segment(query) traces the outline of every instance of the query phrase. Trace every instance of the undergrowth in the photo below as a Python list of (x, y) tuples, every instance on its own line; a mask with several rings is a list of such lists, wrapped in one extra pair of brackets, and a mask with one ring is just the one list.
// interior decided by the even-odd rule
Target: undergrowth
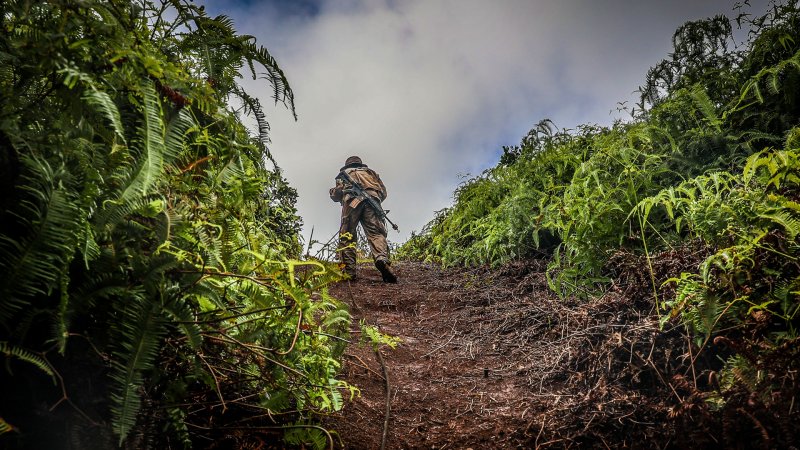
[[(260, 102), (239, 87), (238, 76), (261, 78), (293, 115), (293, 93), (276, 61), (252, 37), (236, 34), (229, 17), (208, 17), (203, 8), (185, 0), (157, 1), (92, 0), (44, 2), (10, 1), (0, 3), (0, 234), (0, 385), (0, 439), (4, 448), (190, 448), (224, 441), (238, 429), (253, 427), (279, 442), (284, 431), (289, 443), (325, 447), (329, 436), (313, 424), (315, 415), (336, 411), (356, 389), (337, 379), (342, 347), (351, 320), (345, 305), (327, 295), (326, 286), (342, 277), (336, 268), (326, 263), (298, 260), (300, 220), (295, 211), (296, 192), (285, 180), (267, 147), (269, 129)], [(252, 134), (243, 124), (244, 115), (254, 118), (259, 130)]]
[[(787, 346), (796, 346), (800, 321), (800, 255), (797, 238), (800, 231), (800, 162), (800, 10), (794, 1), (770, 6), (770, 12), (757, 18), (740, 11), (734, 22), (750, 31), (746, 43), (734, 43), (732, 21), (722, 15), (680, 26), (673, 38), (673, 53), (650, 70), (641, 91), (641, 102), (629, 111), (632, 119), (606, 127), (583, 125), (574, 130), (559, 130), (549, 121), (541, 121), (516, 147), (506, 147), (498, 164), (460, 186), (454, 194), (454, 206), (438, 212), (435, 218), (400, 249), (401, 257), (441, 262), (445, 265), (499, 265), (516, 259), (541, 258), (549, 261), (549, 287), (561, 296), (594, 297), (615, 284), (617, 254), (628, 254), (645, 262), (638, 270), (648, 274), (642, 296), (662, 316), (662, 324), (681, 322), (700, 350), (727, 345), (736, 352), (720, 374), (720, 393), (707, 401), (725, 401), (741, 388), (768, 402), (770, 392), (797, 392), (797, 382), (786, 377), (797, 364), (774, 356)], [(692, 248), (707, 256), (691, 270), (667, 274), (668, 282), (655, 269), (657, 255), (685, 251)]]

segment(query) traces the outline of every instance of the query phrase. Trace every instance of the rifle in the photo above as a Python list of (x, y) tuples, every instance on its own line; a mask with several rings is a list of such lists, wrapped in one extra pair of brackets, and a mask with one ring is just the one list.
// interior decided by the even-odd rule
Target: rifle
[(392, 225), (393, 230), (400, 232), (398, 226), (391, 221), (388, 217), (388, 210), (384, 210), (378, 201), (367, 193), (360, 184), (354, 181), (343, 169), (336, 178), (341, 179), (352, 187), (343, 191), (345, 193), (353, 194), (357, 197), (361, 198), (366, 201), (369, 206), (382, 218)]

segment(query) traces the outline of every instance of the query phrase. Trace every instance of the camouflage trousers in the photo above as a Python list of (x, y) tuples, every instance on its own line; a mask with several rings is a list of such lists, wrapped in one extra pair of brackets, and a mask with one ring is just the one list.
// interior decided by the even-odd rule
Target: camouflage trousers
[(361, 202), (355, 207), (343, 206), (340, 230), (339, 251), (340, 260), (344, 266), (344, 271), (351, 275), (355, 275), (357, 266), (355, 245), (357, 236), (357, 225), (361, 224), (371, 249), (373, 260), (377, 262), (378, 260), (389, 261), (389, 251), (386, 238), (387, 230), (383, 219), (365, 202)]

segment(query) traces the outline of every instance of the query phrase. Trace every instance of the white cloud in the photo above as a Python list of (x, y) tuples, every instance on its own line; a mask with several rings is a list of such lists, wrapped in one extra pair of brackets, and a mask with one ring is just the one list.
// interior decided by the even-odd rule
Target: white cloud
[[(327, 198), (327, 190), (346, 157), (356, 154), (381, 174), (390, 194), (384, 206), (392, 211), (391, 216), (401, 227), (402, 234), (390, 233), (390, 240), (402, 241), (432, 218), (434, 211), (450, 205), (450, 197), (462, 173), (477, 173), (494, 164), (502, 145), (514, 145), (541, 118), (552, 118), (559, 127), (572, 127), (585, 122), (609, 124), (617, 101), (629, 100), (649, 67), (668, 55), (672, 32), (685, 21), (730, 11), (731, 4), (721, 1), (671, 2), (610, 0), (605, 2), (440, 0), (323, 1), (316, 16), (281, 15), (272, 2), (236, 6), (210, 3), (210, 11), (232, 16), (240, 33), (253, 34), (269, 49), (287, 75), (297, 99), (298, 122), (280, 107), (268, 111), (272, 130), (272, 151), (292, 185), (300, 192), (298, 207), (306, 225), (306, 237), (314, 226), (316, 238), (325, 240), (337, 230), (339, 207)], [(246, 86), (269, 104), (269, 86), (248, 81)]]

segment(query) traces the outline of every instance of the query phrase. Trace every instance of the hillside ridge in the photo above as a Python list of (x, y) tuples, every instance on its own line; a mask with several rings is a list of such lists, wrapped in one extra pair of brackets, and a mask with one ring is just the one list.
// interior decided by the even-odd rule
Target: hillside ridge
[[(350, 305), (353, 316), (403, 340), (396, 349), (380, 349), (388, 378), (391, 405), (385, 448), (661, 448), (710, 447), (736, 439), (756, 445), (760, 439), (747, 419), (716, 430), (697, 424), (691, 429), (681, 426), (693, 405), (692, 384), (704, 382), (693, 378), (686, 338), (678, 325), (661, 330), (651, 299), (634, 297), (639, 293), (616, 289), (588, 302), (557, 298), (547, 287), (543, 263), (534, 261), (507, 265), (495, 271), (486, 268), (444, 269), (432, 264), (404, 262), (397, 265), (402, 280), (396, 285), (385, 285), (375, 270), (362, 268), (360, 281), (335, 284), (330, 292)], [(342, 378), (360, 388), (362, 394), (324, 422), (326, 427), (338, 432), (337, 448), (380, 448), (386, 409), (386, 387), (381, 362), (369, 345), (352, 343), (345, 353)]]

